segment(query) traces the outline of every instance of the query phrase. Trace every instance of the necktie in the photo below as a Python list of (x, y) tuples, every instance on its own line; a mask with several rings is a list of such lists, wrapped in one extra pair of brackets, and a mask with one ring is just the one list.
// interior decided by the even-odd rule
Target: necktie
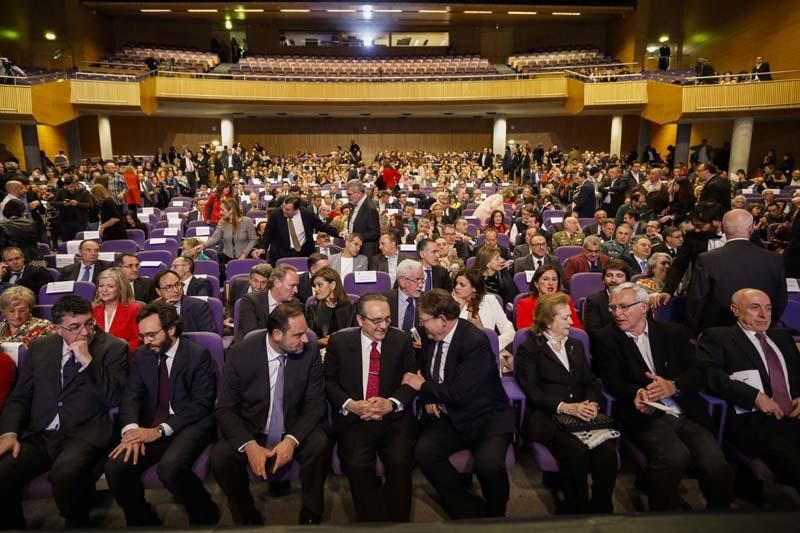
[(599, 272), (600, 270), (596, 261), (590, 263), (590, 272)]
[(542, 260), (540, 259), (535, 259), (535, 269), (533, 270), (538, 270), (542, 265)]
[(642, 275), (643, 274), (647, 274), (648, 272), (647, 262), (643, 260), (640, 260), (639, 263)]
[(299, 253), (301, 251), (301, 247), (297, 233), (293, 223), (292, 219), (287, 219), (291, 243), (294, 250)]
[(405, 331), (410, 331), (410, 329), (414, 327), (415, 313), (414, 303), (414, 299), (409, 297), (407, 300), (407, 305), (406, 307), (402, 324), (402, 329)]
[(80, 364), (78, 363), (74, 355), (70, 354), (62, 369), (62, 387), (69, 383), (77, 374), (80, 368)]
[(367, 384), (365, 400), (379, 395), (380, 363), (380, 353), (377, 348), (377, 342), (373, 341), (371, 345)]
[(81, 277), (80, 281), (88, 282), (91, 281), (90, 274), (91, 266), (84, 266), (84, 271)]
[(443, 353), (443, 341), (437, 341), (437, 350), (434, 359), (433, 364), (433, 368), (432, 377), (437, 383), (441, 383), (443, 379), (440, 379), (441, 369), (441, 361)]
[(425, 272), (425, 282), (424, 287), (426, 292), (432, 290), (432, 273), (431, 269), (426, 269)]
[(22, 273), (21, 271), (15, 272), (12, 271), (9, 280), (9, 284), (15, 284), (21, 275)]
[(169, 415), (169, 376), (166, 362), (167, 358), (166, 353), (159, 356), (158, 394), (156, 407), (152, 423), (152, 427), (156, 427), (167, 419)]
[(755, 334), (760, 343), (763, 352), (766, 358), (772, 393), (772, 398), (780, 407), (784, 414), (788, 414), (792, 412), (792, 401), (787, 386), (784, 372), (778, 356), (772, 347), (768, 342), (765, 334), (760, 332)]
[(284, 374), (286, 359), (286, 355), (282, 354), (278, 357), (279, 365), (275, 380), (271, 414), (268, 429), (266, 446), (271, 449), (276, 446), (282, 440), (284, 429), (284, 413), (283, 409), (284, 385)]

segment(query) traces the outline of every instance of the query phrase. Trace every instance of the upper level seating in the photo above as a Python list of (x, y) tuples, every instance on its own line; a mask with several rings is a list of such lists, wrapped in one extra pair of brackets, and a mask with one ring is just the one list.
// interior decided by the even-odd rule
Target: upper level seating
[(490, 64), (488, 59), (475, 55), (443, 56), (384, 58), (356, 58), (300, 56), (251, 56), (243, 59), (231, 69), (231, 73), (311, 77), (350, 77), (367, 78), (392, 77), (431, 78), (443, 75), (476, 75), (496, 73), (496, 69)]
[(128, 44), (112, 56), (101, 58), (97, 63), (88, 69), (95, 70), (99, 67), (104, 71), (111, 70), (147, 70), (144, 60), (151, 57), (158, 61), (165, 60), (174, 62), (170, 70), (181, 72), (207, 72), (220, 62), (219, 55), (187, 48), (177, 48), (139, 44)]
[(614, 62), (613, 58), (606, 56), (597, 48), (586, 46), (577, 46), (573, 47), (555, 47), (538, 49), (528, 53), (509, 56), (507, 64), (518, 72), (536, 72), (548, 67), (601, 64)]

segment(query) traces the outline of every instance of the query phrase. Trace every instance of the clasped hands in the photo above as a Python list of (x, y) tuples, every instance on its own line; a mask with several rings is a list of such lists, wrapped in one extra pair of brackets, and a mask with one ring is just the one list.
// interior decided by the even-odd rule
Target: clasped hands
[(595, 419), (599, 412), (599, 405), (595, 402), (587, 401), (576, 403), (565, 403), (561, 404), (560, 412), (571, 415), (580, 419), (581, 420), (588, 422)]
[(637, 410), (645, 414), (652, 414), (656, 409), (644, 403), (645, 401), (656, 402), (674, 396), (677, 390), (674, 382), (667, 380), (662, 377), (647, 371), (644, 376), (653, 381), (647, 387), (638, 390), (634, 399), (634, 404)]
[(157, 428), (133, 428), (123, 433), (121, 442), (110, 452), (109, 457), (115, 460), (124, 453), (123, 462), (127, 462), (132, 458), (132, 464), (137, 465), (139, 456), (146, 456), (146, 444), (153, 442), (161, 438), (161, 434)]
[[(263, 447), (254, 441), (250, 442), (245, 448), (244, 451), (247, 456), (249, 465), (255, 475), (265, 480), (267, 479), (269, 474), (274, 474), (281, 468), (292, 460), (297, 444), (294, 440), (287, 436), (272, 449)], [(271, 472), (267, 472), (267, 461), (274, 456), (274, 464)]]
[(347, 411), (358, 416), (363, 420), (368, 421), (379, 421), (386, 415), (394, 411), (394, 405), (392, 401), (388, 399), (380, 397), (373, 397), (369, 399), (357, 401), (351, 399), (346, 406)]
[(792, 409), (791, 413), (784, 413), (780, 406), (773, 399), (762, 392), (759, 392), (756, 398), (755, 403), (756, 408), (763, 413), (769, 416), (772, 416), (779, 420), (785, 416), (792, 418), (796, 418), (800, 417), (800, 397), (794, 398), (792, 401)]

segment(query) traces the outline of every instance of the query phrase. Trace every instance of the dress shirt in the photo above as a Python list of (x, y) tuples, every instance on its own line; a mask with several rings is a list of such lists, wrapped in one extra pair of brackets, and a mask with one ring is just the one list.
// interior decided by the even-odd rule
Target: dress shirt
[[(60, 368), (61, 370), (60, 374), (59, 379), (62, 380), (63, 374), (63, 368), (70, 356), (71, 356), (72, 352), (66, 342), (62, 340), (62, 356)], [(51, 422), (46, 429), (46, 431), (55, 431), (60, 429), (60, 418), (58, 412), (54, 418)], [(76, 357), (76, 360), (80, 366), (78, 373), (82, 372), (85, 368)], [(63, 387), (63, 382), (61, 384)]]
[(719, 238), (713, 238), (709, 239), (707, 249), (709, 251), (719, 248), (723, 247), (727, 241), (726, 237), (723, 233)]
[(409, 304), (410, 297), (403, 292), (402, 290), (398, 290), (398, 324), (402, 327), (403, 323), (403, 319), (405, 316), (406, 310)]
[[(627, 332), (626, 333), (635, 343), (643, 360), (651, 373), (656, 375), (655, 366), (649, 340), (649, 325), (646, 325), (645, 329), (641, 335), (637, 336)], [(682, 413), (680, 408), (673, 398), (665, 398), (659, 401), (659, 402), (678, 411), (681, 415)]]
[(297, 209), (293, 217), (287, 220), (288, 224), (293, 224), (297, 235), (299, 245), (302, 247), (306, 241), (306, 237), (304, 227), (302, 222), (301, 213), (299, 209)]
[(354, 205), (349, 218), (348, 223), (348, 232), (351, 233), (353, 232), (353, 225), (361, 208), (363, 204), (366, 199), (366, 195), (364, 195), (358, 203)]
[(19, 279), (24, 275), (25, 266), (23, 266), (23, 268), (18, 272), (13, 272), (12, 270), (9, 280), (9, 284), (16, 284)]
[[(760, 357), (766, 372), (769, 376), (769, 368), (766, 357), (759, 341), (756, 337), (756, 332), (745, 328), (739, 322), (739, 326), (753, 345), (754, 345)], [(784, 356), (776, 344), (775, 344), (765, 332), (765, 337), (767, 342), (772, 348), (777, 355), (781, 365), (786, 383), (786, 390), (790, 392), (791, 396), (791, 390), (788, 379), (789, 375), (787, 369)]]
[(354, 258), (342, 256), (341, 258), (340, 269), (339, 275), (343, 280), (345, 276), (350, 273), (354, 271)]
[[(377, 342), (376, 348), (382, 355), (382, 341), (374, 341), (365, 335), (364, 336), (363, 329), (360, 335), (361, 347), (362, 373), (362, 398), (366, 399), (368, 381), (369, 377), (370, 355), (373, 342)], [(387, 398), (394, 403), (397, 407), (398, 412), (403, 410), (403, 406), (400, 401), (392, 397)], [(342, 404), (341, 413), (347, 416), (350, 412), (346, 409), (346, 405), (353, 399), (349, 398)]]
[(396, 279), (396, 271), (398, 263), (399, 257), (399, 253), (395, 255), (390, 257), (389, 256), (385, 256), (387, 260), (388, 270), (388, 274), (390, 275), (391, 283), (394, 284)]
[(76, 281), (80, 281), (83, 277), (85, 269), (88, 265), (89, 269), (89, 282), (93, 282), (94, 276), (94, 271), (96, 264), (87, 265), (81, 262), (80, 267)]
[(440, 369), (438, 377), (433, 375), (434, 370), (435, 356), (438, 346), (434, 346), (433, 357), (431, 361), (430, 373), (433, 379), (440, 383), (444, 382), (445, 376), (445, 370), (447, 357), (450, 345), (451, 345), (454, 334), (457, 328), (457, 323), (442, 341), (442, 355), (440, 365)]
[[(166, 357), (166, 362), (168, 377), (171, 373), (171, 369), (179, 344), (179, 339), (176, 339), (176, 341), (170, 349), (164, 354)], [(173, 435), (174, 431), (167, 423), (162, 423), (158, 425), (164, 429), (164, 435), (168, 437)], [(129, 430), (141, 427), (136, 423), (131, 423), (122, 428), (121, 433), (122, 435)], [(171, 416), (175, 414), (170, 401), (169, 413)], [(160, 359), (159, 364), (160, 366)]]
[(189, 276), (186, 280), (182, 280), (181, 282), (183, 286), (183, 294), (186, 295), (188, 294), (189, 283), (190, 284), (194, 276)]
[(534, 271), (538, 269), (540, 267), (544, 265), (545, 257), (537, 257), (536, 255), (532, 254), (531, 253), (531, 257), (533, 264), (534, 268), (533, 269)]
[(648, 260), (646, 259), (641, 258), (634, 254), (632, 254), (633, 259), (636, 261), (640, 268), (642, 272), (640, 273), (644, 274), (648, 274), (649, 270), (647, 264)]
[(267, 295), (269, 314), (271, 314), (274, 309), (282, 302), (279, 302), (275, 299), (271, 293), (272, 292), (268, 290)]
[[(566, 344), (567, 338), (562, 339), (560, 348), (559, 348), (555, 338), (544, 332), (544, 335), (547, 345), (549, 346), (559, 361), (569, 373), (570, 367), (566, 349)], [(561, 408), (565, 402), (559, 402), (556, 408), (556, 414), (561, 413)]]
[(104, 310), (104, 316), (105, 322), (104, 326), (104, 331), (108, 333), (109, 332), (115, 316), (116, 315), (117, 307), (115, 306), (109, 317), (107, 305)]

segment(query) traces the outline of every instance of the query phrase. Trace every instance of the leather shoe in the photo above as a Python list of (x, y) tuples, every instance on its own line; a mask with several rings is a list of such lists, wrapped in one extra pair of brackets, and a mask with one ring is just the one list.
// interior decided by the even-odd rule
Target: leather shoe
[(287, 495), (291, 487), (290, 481), (286, 480), (275, 480), (273, 481), (269, 481), (269, 492), (271, 497), (281, 497)]
[(306, 508), (302, 508), (299, 514), (298, 523), (300, 525), (315, 525), (321, 523), (321, 515), (318, 514)]

